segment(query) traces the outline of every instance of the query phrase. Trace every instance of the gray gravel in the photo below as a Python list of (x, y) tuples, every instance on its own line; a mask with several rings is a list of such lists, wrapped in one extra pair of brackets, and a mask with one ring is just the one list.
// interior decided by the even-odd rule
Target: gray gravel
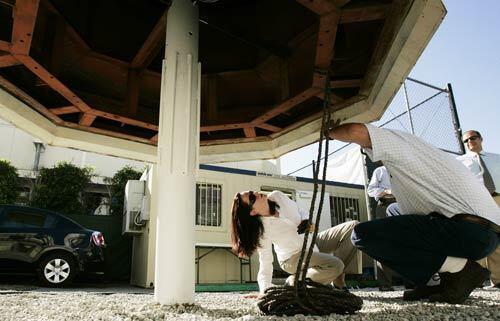
[(334, 315), (319, 317), (299, 315), (285, 318), (261, 316), (255, 304), (255, 300), (244, 298), (249, 293), (196, 293), (195, 304), (187, 306), (162, 306), (154, 302), (152, 292), (138, 289), (103, 289), (52, 290), (40, 288), (20, 288), (0, 286), (0, 321), (37, 320), (43, 321), (54, 320), (114, 320), (118, 321), (175, 320), (382, 320), (386, 321), (399, 320), (500, 320), (500, 289), (488, 289), (476, 290), (464, 305), (458, 305), (405, 302), (401, 300), (402, 290), (391, 292), (380, 292), (373, 289), (353, 290), (354, 293), (364, 299), (363, 309), (355, 315), (345, 316)]

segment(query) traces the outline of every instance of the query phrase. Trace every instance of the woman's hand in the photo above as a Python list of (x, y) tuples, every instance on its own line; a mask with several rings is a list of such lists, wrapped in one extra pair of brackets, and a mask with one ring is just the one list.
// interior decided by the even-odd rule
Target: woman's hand
[[(298, 234), (302, 234), (305, 233), (309, 223), (309, 220), (302, 220), (300, 224), (299, 224), (297, 228), (297, 232)], [(310, 223), (309, 232), (313, 232), (314, 230), (314, 225)]]

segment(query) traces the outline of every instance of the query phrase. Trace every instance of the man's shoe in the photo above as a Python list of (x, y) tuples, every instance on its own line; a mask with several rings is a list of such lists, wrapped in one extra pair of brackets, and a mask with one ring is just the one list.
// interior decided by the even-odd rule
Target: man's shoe
[(410, 290), (405, 290), (403, 293), (403, 300), (408, 301), (415, 301), (425, 299), (427, 299), (432, 295), (439, 293), (443, 291), (443, 287), (440, 283), (439, 285), (431, 286), (423, 285), (425, 286), (415, 286), (415, 288)]
[(471, 292), (477, 287), (477, 285), (489, 279), (491, 272), (474, 261), (468, 260), (466, 264), (462, 270), (456, 273), (440, 273), (441, 278), (444, 283), (443, 285), (444, 289), (441, 293), (434, 294), (429, 297), (429, 302), (439, 302), (455, 304), (461, 304), (469, 297)]

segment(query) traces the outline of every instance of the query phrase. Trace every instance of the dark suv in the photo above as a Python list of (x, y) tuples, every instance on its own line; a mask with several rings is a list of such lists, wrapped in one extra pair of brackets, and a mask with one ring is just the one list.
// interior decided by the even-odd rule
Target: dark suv
[(87, 229), (70, 219), (60, 214), (46, 210), (20, 206), (2, 205), (0, 209), (0, 271), (4, 273), (22, 273), (36, 271), (41, 281), (47, 286), (63, 286), (69, 284), (78, 273), (82, 271), (99, 269), (104, 260), (103, 254), (104, 240), (102, 233)]

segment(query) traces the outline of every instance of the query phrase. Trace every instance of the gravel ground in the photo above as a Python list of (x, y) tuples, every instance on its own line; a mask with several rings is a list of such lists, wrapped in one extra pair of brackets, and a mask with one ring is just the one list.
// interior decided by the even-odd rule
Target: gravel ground
[(298, 315), (293, 317), (269, 317), (260, 315), (253, 299), (243, 298), (249, 293), (196, 293), (195, 304), (186, 306), (162, 306), (154, 302), (152, 291), (131, 288), (111, 289), (79, 289), (53, 290), (49, 289), (6, 286), (0, 286), (0, 321), (38, 320), (42, 321), (55, 320), (106, 320), (127, 321), (172, 320), (382, 320), (386, 321), (401, 320), (500, 320), (500, 289), (486, 289), (476, 290), (464, 305), (458, 305), (405, 302), (401, 300), (402, 290), (391, 292), (380, 292), (374, 289), (353, 290), (352, 292), (364, 299), (363, 309), (355, 315), (344, 316), (334, 315), (319, 317)]

